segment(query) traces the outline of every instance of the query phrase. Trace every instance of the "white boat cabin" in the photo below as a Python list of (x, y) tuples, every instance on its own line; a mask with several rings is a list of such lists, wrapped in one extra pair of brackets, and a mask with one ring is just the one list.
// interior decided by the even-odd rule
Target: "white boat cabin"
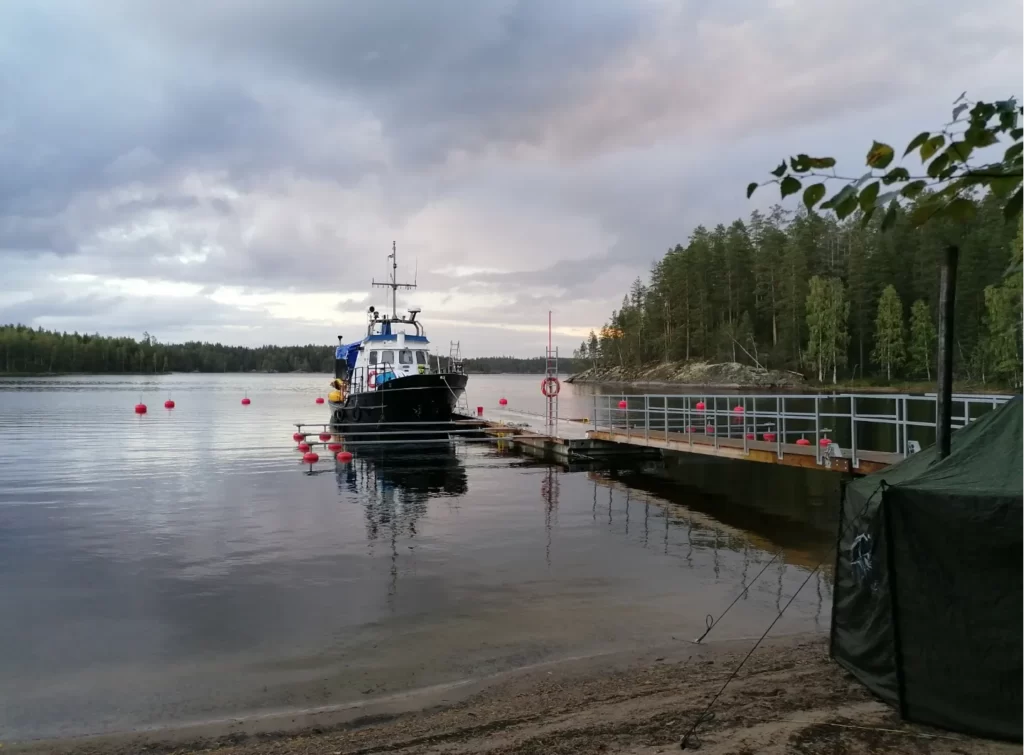
[(440, 365), (432, 371), (430, 344), (421, 325), (415, 318), (419, 310), (411, 310), (409, 317), (392, 319), (375, 317), (379, 313), (372, 312), (367, 335), (361, 342), (354, 366), (349, 377), (349, 392), (354, 393), (373, 390), (382, 383), (397, 378), (439, 371)]

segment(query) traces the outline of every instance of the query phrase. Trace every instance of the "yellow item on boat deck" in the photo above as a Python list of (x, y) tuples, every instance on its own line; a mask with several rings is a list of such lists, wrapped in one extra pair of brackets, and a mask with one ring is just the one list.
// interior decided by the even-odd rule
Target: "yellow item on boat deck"
[(336, 391), (331, 391), (328, 395), (329, 402), (334, 403), (341, 403), (343, 399), (343, 395), (341, 391), (334, 390)]

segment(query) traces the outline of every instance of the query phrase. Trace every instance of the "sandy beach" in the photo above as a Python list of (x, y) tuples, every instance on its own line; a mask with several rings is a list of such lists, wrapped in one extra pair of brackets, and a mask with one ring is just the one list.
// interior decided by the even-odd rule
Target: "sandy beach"
[[(509, 753), (628, 753), (634, 755), (679, 751), (680, 739), (754, 644), (751, 639), (697, 645), (681, 639), (675, 645), (634, 654), (621, 653), (568, 660), (404, 695), (327, 708), (80, 740), (9, 744), (5, 752), (48, 752), (75, 755), (148, 753), (231, 755), (351, 755), (384, 752), (412, 755), (434, 753), (503, 755)], [(875, 699), (827, 656), (827, 638), (805, 634), (766, 640), (739, 671), (690, 740), (690, 748), (705, 753), (1017, 753), (1020, 745), (982, 740), (901, 722), (894, 710)]]

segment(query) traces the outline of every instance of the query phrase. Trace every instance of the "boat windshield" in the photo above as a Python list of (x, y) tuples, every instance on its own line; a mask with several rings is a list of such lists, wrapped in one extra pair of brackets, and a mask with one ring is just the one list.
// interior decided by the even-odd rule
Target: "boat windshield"
[(413, 355), (411, 350), (404, 349), (399, 352), (399, 358), (400, 364), (407, 365), (413, 364)]

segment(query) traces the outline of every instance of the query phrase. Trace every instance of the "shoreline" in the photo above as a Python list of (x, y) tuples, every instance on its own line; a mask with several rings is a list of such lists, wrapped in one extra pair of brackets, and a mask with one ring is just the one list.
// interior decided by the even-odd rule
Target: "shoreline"
[[(273, 712), (134, 732), (69, 739), (6, 744), (5, 752), (126, 755), (137, 752), (242, 755), (391, 752), (409, 755), (432, 753), (618, 753), (634, 755), (679, 751), (679, 740), (752, 647), (754, 639), (714, 641), (699, 646), (681, 637), (671, 646), (566, 659), (386, 697), (316, 709)], [(819, 632), (767, 638), (736, 675), (696, 733), (703, 753), (935, 753), (1002, 753), (1019, 752), (1019, 744), (994, 742), (901, 722), (895, 709), (882, 703), (827, 657), (827, 636)]]

